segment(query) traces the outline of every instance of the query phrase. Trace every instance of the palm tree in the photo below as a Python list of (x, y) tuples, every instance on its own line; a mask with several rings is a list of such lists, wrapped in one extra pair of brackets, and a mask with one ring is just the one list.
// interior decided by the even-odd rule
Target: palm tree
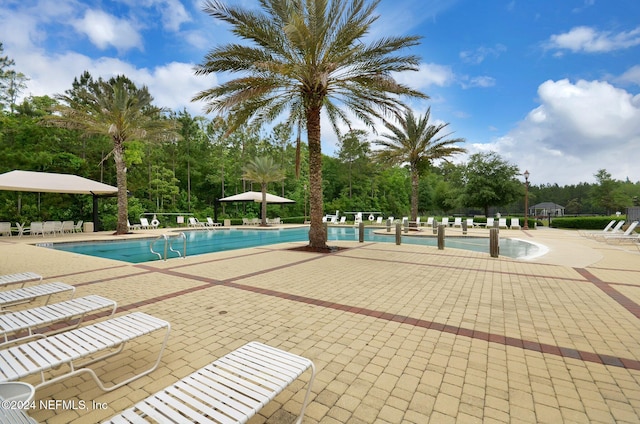
[(274, 160), (270, 157), (257, 157), (244, 167), (243, 172), (243, 177), (248, 180), (261, 184), (262, 201), (261, 204), (261, 226), (267, 226), (266, 216), (267, 204), (266, 200), (267, 188), (268, 183), (280, 181), (284, 180), (285, 174), (283, 170), (278, 167)]
[(433, 159), (445, 159), (455, 154), (465, 152), (465, 149), (454, 145), (466, 141), (462, 138), (446, 139), (450, 134), (440, 134), (441, 131), (449, 125), (448, 122), (429, 126), (430, 107), (424, 116), (415, 117), (412, 111), (408, 110), (403, 117), (398, 118), (400, 126), (395, 126), (388, 122), (384, 124), (391, 134), (382, 134), (388, 140), (378, 140), (374, 142), (384, 148), (377, 153), (377, 160), (386, 164), (397, 164), (408, 163), (411, 177), (411, 221), (416, 221), (418, 213), (418, 201), (419, 179), (422, 173)]
[(125, 159), (125, 147), (127, 142), (135, 140), (150, 140), (157, 141), (161, 138), (178, 137), (174, 130), (175, 122), (162, 118), (163, 110), (152, 105), (153, 98), (149, 93), (146, 86), (138, 89), (133, 82), (124, 76), (120, 75), (105, 81), (100, 78), (96, 81), (91, 78), (80, 88), (55, 97), (61, 102), (55, 108), (55, 113), (47, 117), (46, 122), (62, 127), (80, 130), (85, 136), (100, 135), (109, 137), (113, 143), (113, 149), (110, 153), (114, 157), (118, 190), (117, 199), (118, 212), (116, 234), (124, 234), (128, 233), (127, 170)]
[(327, 248), (325, 228), (322, 223), (323, 209), (321, 136), (320, 119), (323, 108), (338, 135), (338, 123), (349, 123), (347, 110), (373, 129), (374, 118), (383, 118), (397, 113), (405, 107), (399, 95), (427, 98), (423, 94), (395, 81), (391, 73), (417, 69), (419, 58), (412, 55), (399, 55), (398, 51), (418, 44), (419, 37), (386, 37), (366, 45), (362, 40), (370, 31), (377, 18), (374, 11), (380, 0), (375, 0), (366, 5), (364, 0), (259, 0), (264, 13), (233, 6), (226, 6), (216, 0), (205, 0), (204, 11), (215, 18), (230, 24), (235, 35), (249, 42), (245, 45), (235, 43), (217, 47), (207, 54), (203, 63), (196, 68), (196, 75), (206, 75), (218, 72), (239, 72), (241, 76), (199, 93), (193, 99), (208, 101), (208, 112), (229, 112), (233, 130), (249, 120), (257, 125), (274, 120), (286, 114), (286, 125), (306, 129), (309, 154), (310, 202), (311, 224), (309, 234), (310, 248)]

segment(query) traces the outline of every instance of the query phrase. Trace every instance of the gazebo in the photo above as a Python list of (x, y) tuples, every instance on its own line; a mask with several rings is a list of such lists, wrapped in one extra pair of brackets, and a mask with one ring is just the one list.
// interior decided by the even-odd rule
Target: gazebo
[(98, 231), (98, 212), (97, 201), (98, 197), (114, 196), (117, 195), (117, 188), (106, 184), (74, 175), (54, 173), (15, 170), (0, 175), (0, 190), (11, 191), (36, 192), (40, 193), (44, 192), (76, 194), (89, 194), (93, 196), (93, 215), (94, 231)]
[(539, 217), (556, 216), (564, 216), (565, 207), (552, 202), (543, 202), (532, 206), (529, 209), (529, 214), (533, 216)]

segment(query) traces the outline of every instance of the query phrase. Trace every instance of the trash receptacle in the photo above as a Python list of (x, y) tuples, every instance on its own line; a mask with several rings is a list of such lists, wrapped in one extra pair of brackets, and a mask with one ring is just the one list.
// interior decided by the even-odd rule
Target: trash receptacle
[(230, 219), (224, 219), (224, 226), (227, 227), (231, 225), (231, 223)]
[(94, 232), (94, 226), (93, 222), (84, 222), (83, 225), (83, 232), (87, 233)]

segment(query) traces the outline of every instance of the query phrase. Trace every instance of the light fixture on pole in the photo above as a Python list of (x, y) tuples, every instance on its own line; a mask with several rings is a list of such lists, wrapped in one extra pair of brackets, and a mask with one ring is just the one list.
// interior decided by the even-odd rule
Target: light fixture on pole
[(528, 170), (525, 170), (524, 174), (523, 174), (525, 178), (525, 206), (524, 223), (523, 230), (527, 230), (529, 229), (528, 224), (528, 196), (529, 178), (530, 174)]

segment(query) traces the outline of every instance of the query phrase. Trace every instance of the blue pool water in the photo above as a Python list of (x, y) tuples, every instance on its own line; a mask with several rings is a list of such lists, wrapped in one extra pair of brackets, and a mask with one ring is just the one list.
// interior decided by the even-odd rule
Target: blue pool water
[[(229, 229), (206, 231), (186, 231), (187, 256), (288, 242), (308, 241), (308, 228), (293, 228), (289, 229), (252, 230), (248, 229)], [(159, 260), (158, 256), (150, 253), (150, 245), (156, 238), (145, 238), (120, 241), (87, 242), (73, 243), (55, 243), (46, 247), (70, 252), (135, 263)], [(524, 241), (502, 238), (500, 242), (500, 255), (515, 258), (530, 257), (540, 254), (541, 247)], [(445, 248), (456, 248), (489, 253), (489, 238), (447, 237)], [(328, 242), (339, 240), (357, 241), (359, 236), (355, 227), (328, 227)], [(435, 246), (438, 241), (433, 237), (402, 236), (402, 243)], [(395, 243), (395, 236), (375, 234), (371, 227), (365, 230), (365, 241)], [(183, 251), (184, 241), (177, 234), (169, 239), (174, 249)], [(155, 242), (155, 250), (163, 254), (164, 240)], [(179, 257), (176, 253), (169, 251), (168, 258)]]

